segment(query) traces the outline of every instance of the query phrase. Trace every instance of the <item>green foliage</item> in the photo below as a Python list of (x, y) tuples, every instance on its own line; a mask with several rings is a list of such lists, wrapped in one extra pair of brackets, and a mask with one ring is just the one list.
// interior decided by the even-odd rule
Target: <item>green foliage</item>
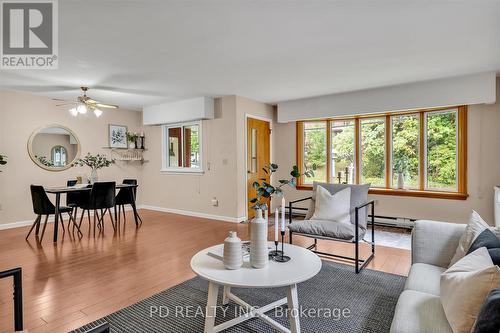
[[(134, 142), (139, 138), (139, 134), (137, 133), (130, 132), (126, 132), (126, 137), (128, 142)], [(115, 132), (111, 135), (115, 135), (115, 133), (122, 133), (120, 132)], [(121, 142), (119, 139), (118, 142)]]
[(418, 184), (419, 164), (419, 121), (417, 116), (411, 115), (407, 115), (393, 118), (392, 140), (393, 148), (392, 154), (393, 172), (394, 175), (401, 173), (405, 176), (406, 182), (411, 184), (414, 186)]
[(88, 153), (87, 154), (83, 159), (79, 159), (75, 160), (73, 166), (80, 166), (80, 167), (84, 166), (84, 165), (96, 170), (101, 168), (108, 167), (112, 164), (115, 163), (115, 159), (109, 159), (104, 155), (99, 154), (95, 155), (90, 155), (92, 154)]
[(54, 167), (54, 163), (49, 159), (46, 158), (48, 157), (43, 156), (39, 156), (35, 155), (35, 158), (43, 165), (47, 167)]
[[(275, 187), (267, 182), (265, 178), (259, 179), (263, 182), (256, 182), (252, 183), (252, 187), (256, 190), (257, 196), (248, 201), (253, 204), (252, 208), (257, 209), (268, 210), (267, 203), (266, 203), (268, 199), (274, 196), (280, 197), (283, 196), (282, 188), (285, 186), (295, 187), (297, 183), (297, 178), (302, 177), (297, 166), (293, 166), (290, 173), (291, 177), (290, 179), (283, 179), (278, 181), (279, 185)], [(270, 165), (263, 168), (263, 171), (267, 174), (271, 175), (278, 170), (278, 164), (271, 163)], [(314, 171), (313, 171), (316, 167), (314, 164), (312, 170), (307, 169), (303, 175), (310, 177), (314, 177)]]
[[(4, 155), (1, 155), (0, 153), (0, 165), (6, 165), (7, 163), (6, 158), (8, 157)], [(1, 169), (0, 171), (1, 173)]]
[(306, 129), (305, 138), (305, 153), (306, 151), (305, 161), (306, 167), (311, 168), (315, 164), (318, 169), (326, 165), (326, 132), (324, 128)]
[(427, 145), (428, 167), (428, 177), (429, 185), (433, 187), (440, 188), (454, 187), (456, 184), (456, 141), (457, 137), (456, 132), (456, 113), (436, 113), (429, 116), (427, 120), (428, 126), (427, 125), (428, 139)]
[(385, 173), (385, 121), (381, 119), (370, 120), (361, 122), (361, 127), (362, 171), (362, 176), (364, 181), (370, 178), (375, 180), (375, 184), (379, 184)]

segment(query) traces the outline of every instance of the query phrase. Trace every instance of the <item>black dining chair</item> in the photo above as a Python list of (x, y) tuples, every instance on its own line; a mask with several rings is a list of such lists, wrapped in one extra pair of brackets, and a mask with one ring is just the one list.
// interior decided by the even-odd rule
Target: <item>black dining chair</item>
[(116, 182), (95, 182), (92, 186), (87, 202), (80, 206), (82, 210), (79, 226), (81, 226), (85, 211), (87, 211), (89, 219), (89, 228), (90, 226), (90, 211), (93, 210), (94, 237), (96, 230), (96, 222), (98, 222), (98, 227), (104, 232), (104, 218), (107, 211), (110, 217), (113, 228), (116, 231), (115, 223), (112, 215), (110, 209), (115, 206), (115, 194)]
[[(133, 202), (134, 204), (137, 192), (137, 187), (133, 187), (132, 191), (128, 188), (121, 188), (116, 196), (115, 201), (115, 219), (119, 224), (121, 219), (121, 214), (120, 209), (123, 213), (124, 224), (126, 222), (125, 205), (132, 205)], [(132, 185), (137, 185), (138, 183), (136, 179), (124, 179), (122, 183)], [(118, 208), (118, 212), (117, 211)], [(117, 214), (118, 213), (118, 217)]]
[[(82, 206), (88, 202), (90, 191), (87, 191), (83, 192), (70, 192), (66, 194), (66, 206), (72, 208), (72, 212), (73, 218), (76, 222), (78, 208)], [(67, 186), (70, 187), (74, 186), (77, 184), (77, 180), (68, 180), (67, 182)]]
[[(42, 216), (45, 216), (45, 220), (40, 239), (42, 241), (45, 231), (49, 216), (55, 214), (55, 207), (50, 200), (47, 195), (43, 186), (37, 185), (31, 185), (30, 188), (32, 199), (33, 206), (33, 210), (37, 217), (29, 231), (26, 237), (27, 240), (28, 238), (35, 227), (35, 235), (38, 236)], [(76, 222), (73, 218), (72, 213), (72, 208), (65, 206), (59, 206), (59, 216), (64, 233), (65, 231), (64, 224), (63, 220), (62, 213), (68, 213), (70, 219), (76, 226)], [(81, 234), (79, 227), (78, 229), (79, 234)], [(69, 223), (68, 226), (69, 229)]]

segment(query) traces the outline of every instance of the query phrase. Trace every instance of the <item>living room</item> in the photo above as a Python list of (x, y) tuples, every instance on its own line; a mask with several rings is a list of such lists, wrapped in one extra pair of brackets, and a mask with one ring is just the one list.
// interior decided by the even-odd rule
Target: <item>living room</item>
[(493, 1), (460, 2), (326, 1), (131, 1), (123, 2), (42, 0), (38, 3), (0, 0), (3, 18), (0, 76), (0, 252), (0, 331), (53, 332), (448, 332), (500, 332), (500, 191), (499, 158), (492, 149), (500, 142), (500, 2)]

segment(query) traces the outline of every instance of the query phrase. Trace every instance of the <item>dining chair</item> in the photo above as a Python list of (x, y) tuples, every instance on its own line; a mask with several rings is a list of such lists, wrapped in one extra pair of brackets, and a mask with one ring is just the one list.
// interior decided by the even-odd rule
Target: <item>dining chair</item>
[[(72, 208), (72, 212), (73, 218), (76, 222), (78, 208), (82, 206), (88, 202), (90, 191), (87, 191), (83, 192), (70, 192), (66, 194), (66, 206)], [(68, 180), (67, 182), (67, 186), (70, 187), (74, 186), (77, 184), (77, 180)]]
[(85, 211), (86, 211), (89, 218), (89, 228), (90, 226), (90, 211), (93, 210), (94, 237), (96, 232), (96, 224), (98, 221), (98, 227), (104, 232), (104, 218), (107, 211), (110, 217), (113, 228), (116, 231), (115, 223), (112, 215), (110, 209), (115, 206), (115, 194), (116, 182), (95, 182), (92, 186), (87, 202), (80, 206), (82, 210), (79, 226), (81, 226)]
[[(28, 238), (35, 227), (35, 235), (38, 236), (42, 216), (45, 216), (45, 219), (40, 240), (42, 241), (45, 231), (49, 216), (51, 215), (55, 215), (55, 207), (50, 200), (47, 195), (43, 186), (37, 185), (31, 185), (30, 188), (34, 213), (37, 215), (37, 216), (26, 237), (27, 240)], [(61, 224), (64, 233), (65, 231), (63, 220), (62, 213), (68, 213), (71, 221), (76, 225), (76, 222), (71, 214), (72, 208), (65, 206), (59, 206), (59, 217), (61, 220)], [(80, 234), (80, 229), (78, 228)]]
[[(135, 202), (136, 195), (137, 191), (137, 187), (133, 187), (132, 191), (128, 188), (121, 188), (116, 196), (115, 201), (115, 219), (119, 224), (121, 219), (121, 215), (120, 208), (122, 209), (124, 222), (125, 224), (126, 222), (125, 205), (129, 204), (130, 205)], [(137, 185), (138, 183), (136, 179), (124, 179), (122, 183), (132, 185)], [(117, 214), (117, 207), (118, 209), (118, 217)], [(132, 195), (133, 192), (133, 197)]]

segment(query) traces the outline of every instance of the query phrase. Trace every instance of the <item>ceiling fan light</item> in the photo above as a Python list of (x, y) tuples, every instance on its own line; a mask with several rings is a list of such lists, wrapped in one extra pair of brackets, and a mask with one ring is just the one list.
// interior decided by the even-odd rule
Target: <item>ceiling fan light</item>
[(74, 108), (69, 109), (69, 111), (71, 115), (76, 117), (77, 116), (79, 112), (78, 112), (77, 108), (74, 107)]
[(87, 108), (85, 104), (81, 104), (79, 105), (78, 105), (77, 109), (78, 113), (82, 114), (86, 114), (87, 112)]
[(103, 113), (103, 111), (99, 109), (97, 109), (97, 108), (93, 110), (94, 113), (97, 118), (99, 118)]

